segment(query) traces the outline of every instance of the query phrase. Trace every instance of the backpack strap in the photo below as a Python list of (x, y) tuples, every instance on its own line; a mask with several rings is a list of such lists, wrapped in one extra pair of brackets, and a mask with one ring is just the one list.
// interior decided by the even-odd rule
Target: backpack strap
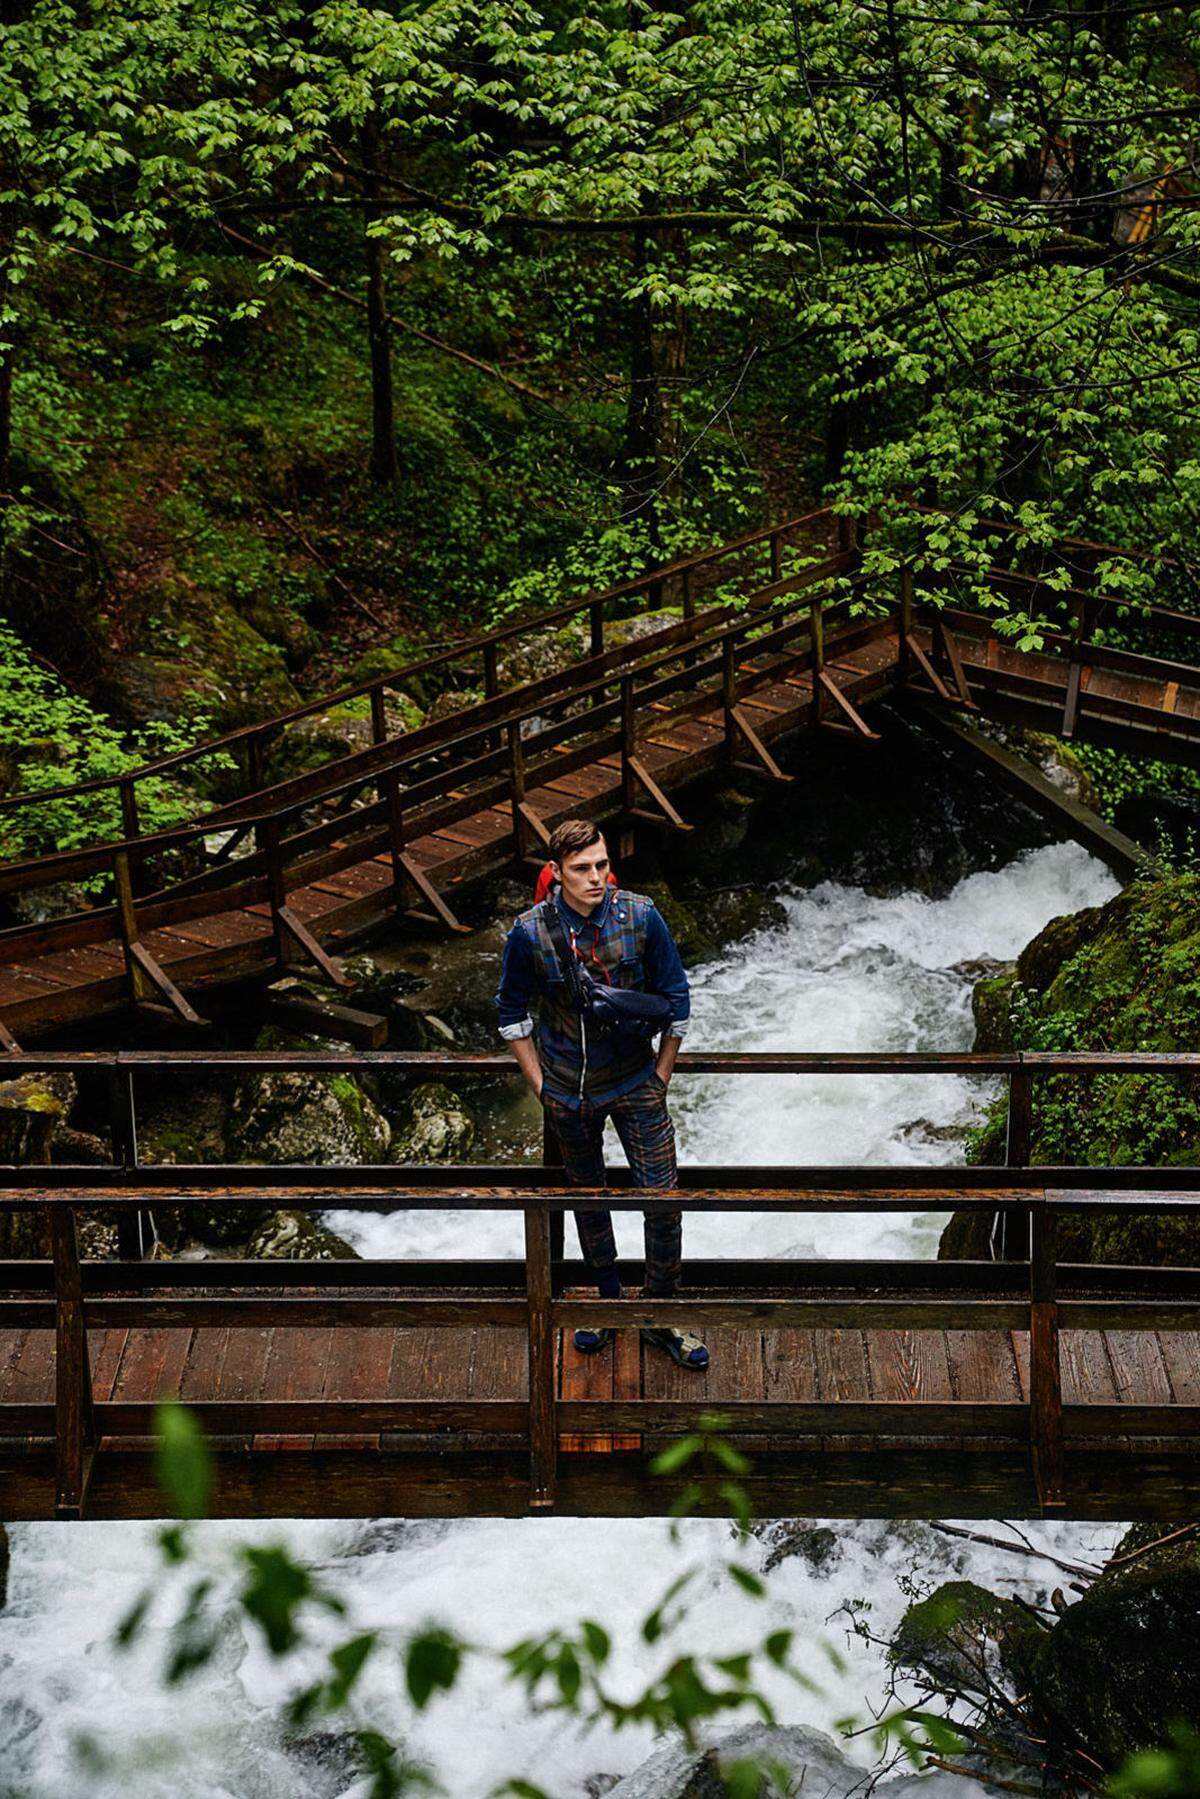
[(580, 985), (576, 965), (576, 958), (567, 941), (562, 918), (554, 898), (548, 898), (541, 903), (538, 909), (550, 940), (564, 981), (577, 1008), (581, 1007)]

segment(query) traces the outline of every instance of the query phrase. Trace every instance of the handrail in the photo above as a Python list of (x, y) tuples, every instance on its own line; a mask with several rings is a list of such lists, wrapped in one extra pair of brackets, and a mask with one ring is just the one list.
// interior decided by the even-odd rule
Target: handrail
[[(733, 1430), (782, 1440), (831, 1432), (888, 1439), (945, 1434), (985, 1448), (1025, 1436), (1042, 1510), (1064, 1506), (1068, 1445), (1078, 1440), (1200, 1434), (1200, 1406), (1063, 1406), (1059, 1327), (1193, 1329), (1200, 1314), (1200, 1271), (1107, 1270), (1099, 1292), (1084, 1291), (1078, 1267), (1061, 1295), (1055, 1228), (1061, 1213), (1111, 1211), (1145, 1214), (1200, 1211), (1200, 1169), (1039, 1169), (1028, 1165), (1034, 1077), (1135, 1070), (1195, 1073), (1200, 1056), (1191, 1052), (816, 1052), (684, 1053), (678, 1072), (803, 1074), (939, 1072), (1006, 1075), (1010, 1088), (1008, 1153), (1004, 1168), (906, 1168), (901, 1186), (896, 1168), (685, 1168), (678, 1191), (641, 1191), (617, 1173), (604, 1190), (566, 1186), (548, 1145), (539, 1168), (325, 1168), (149, 1166), (138, 1163), (136, 1075), (171, 1067), (223, 1072), (407, 1069), (419, 1074), (518, 1075), (511, 1057), (410, 1052), (47, 1052), (14, 1057), (24, 1069), (107, 1072), (114, 1161), (109, 1168), (27, 1167), (4, 1170), (0, 1212), (40, 1207), (49, 1221), (54, 1249), (51, 1287), (25, 1272), (15, 1296), (0, 1295), (0, 1324), (56, 1330), (56, 1407), (0, 1406), (0, 1430), (27, 1436), (54, 1424), (57, 1516), (82, 1517), (99, 1438), (146, 1433), (147, 1407), (91, 1401), (88, 1328), (285, 1326), (314, 1328), (525, 1327), (529, 1370), (529, 1403), (429, 1400), (199, 1402), (209, 1428), (228, 1432), (398, 1430), (514, 1433), (529, 1455), (528, 1505), (546, 1511), (555, 1501), (561, 1430), (675, 1431), (694, 1428), (707, 1402), (563, 1401), (556, 1396), (555, 1333), (562, 1329), (645, 1323), (704, 1327), (1029, 1330), (1030, 1401), (980, 1406), (967, 1402), (728, 1402)], [(938, 1208), (1028, 1217), (1028, 1299), (1007, 1276), (980, 1281), (977, 1264), (939, 1264), (936, 1286), (912, 1264), (896, 1264), (884, 1292), (841, 1263), (837, 1282), (811, 1282), (815, 1266), (751, 1265), (750, 1290), (617, 1302), (563, 1294), (555, 1216), (589, 1202), (617, 1209), (887, 1211)], [(525, 1232), (524, 1295), (488, 1279), (481, 1293), (414, 1291), (413, 1282), (369, 1291), (325, 1263), (303, 1293), (262, 1291), (277, 1277), (269, 1265), (248, 1292), (246, 1267), (232, 1286), (199, 1263), (175, 1267), (158, 1294), (150, 1266), (132, 1294), (110, 1293), (80, 1259), (76, 1212), (102, 1206), (124, 1216), (153, 1200), (181, 1207), (272, 1199), (292, 1204), (520, 1211)], [(295, 1286), (295, 1269), (276, 1285)]]
[(227, 732), (177, 752), (148, 761), (120, 775), (101, 777), (48, 789), (0, 796), (0, 812), (111, 789), (174, 769), (190, 762), (281, 730), (302, 719), (505, 643), (577, 614), (656, 587), (663, 582), (823, 518), (833, 517), (831, 507), (825, 506), (652, 568), (641, 575), (606, 589), (592, 591), (514, 623), (483, 633), (440, 651), (265, 719)]

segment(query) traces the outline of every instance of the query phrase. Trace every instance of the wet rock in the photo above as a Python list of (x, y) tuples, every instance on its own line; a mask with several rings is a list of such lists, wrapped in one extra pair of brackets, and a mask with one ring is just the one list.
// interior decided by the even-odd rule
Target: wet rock
[(888, 1657), (893, 1666), (925, 1679), (937, 1692), (971, 1695), (982, 1693), (985, 1682), (1000, 1685), (1006, 1679), (1020, 1680), (1043, 1632), (1028, 1611), (968, 1580), (947, 1582), (907, 1609), (893, 1638)]
[(270, 1260), (337, 1260), (360, 1259), (357, 1251), (337, 1235), (306, 1213), (286, 1208), (271, 1213), (254, 1231), (246, 1247), (247, 1258)]
[(1005, 973), (988, 976), (977, 981), (972, 991), (972, 1008), (975, 1025), (974, 1049), (981, 1052), (1005, 1053), (1012, 1049), (1012, 1029), (1011, 1012), (1016, 983), (1015, 965)]
[(367, 1772), (367, 1761), (361, 1744), (353, 1731), (318, 1730), (285, 1740), (284, 1747), (289, 1759), (296, 1764), (297, 1774), (303, 1783), (302, 1791), (313, 1799), (338, 1799)]
[[(850, 1794), (861, 1794), (866, 1777), (863, 1767), (850, 1762), (830, 1736), (807, 1726), (784, 1727), (752, 1724), (730, 1733), (705, 1750), (672, 1744), (662, 1748), (610, 1790), (610, 1799), (727, 1799), (728, 1789), (720, 1768), (743, 1761), (756, 1760), (792, 1776), (795, 1784), (790, 1791), (813, 1795), (815, 1799), (849, 1799)], [(887, 1781), (875, 1789), (889, 1799), (933, 1799), (939, 1787), (935, 1777), (913, 1775)]]
[(465, 1160), (475, 1138), (475, 1123), (460, 1096), (441, 1083), (424, 1083), (411, 1090), (407, 1097), (407, 1119), (397, 1130), (392, 1142), (391, 1161), (398, 1163), (422, 1163)]
[(110, 1163), (110, 1146), (95, 1133), (75, 1129), (67, 1125), (60, 1124), (53, 1136), (51, 1147), (51, 1159), (56, 1164), (80, 1166), (102, 1166)]
[(139, 1104), (139, 1149), (142, 1161), (170, 1165), (220, 1164), (228, 1159), (226, 1137), (230, 1096), (228, 1086), (218, 1082), (186, 1082), (173, 1091), (146, 1094), (145, 1101)]
[(1170, 1525), (1136, 1525), (1119, 1544), (1114, 1561), (1146, 1549), (1138, 1559), (1109, 1567), (1040, 1639), (1026, 1671), (1037, 1706), (1068, 1741), (1079, 1739), (1107, 1768), (1115, 1768), (1134, 1751), (1168, 1744), (1172, 1723), (1200, 1719), (1200, 1537), (1195, 1532), (1153, 1550), (1147, 1547), (1170, 1533)]
[(969, 1127), (954, 1123), (938, 1124), (926, 1117), (908, 1121), (899, 1126), (898, 1135), (903, 1141), (927, 1144), (961, 1144), (969, 1139)]
[(685, 966), (691, 966), (710, 958), (718, 951), (718, 943), (701, 922), (696, 909), (692, 904), (676, 897), (663, 881), (646, 882), (639, 890), (649, 897), (666, 922)]
[(1044, 733), (1024, 729), (1016, 733), (1013, 746), (1025, 754), (1053, 784), (1069, 798), (1095, 811), (1099, 810), (1100, 802), (1092, 779), (1075, 750), (1070, 744)]
[(814, 1525), (799, 1519), (759, 1520), (752, 1528), (753, 1532), (767, 1547), (762, 1572), (768, 1574), (784, 1561), (798, 1558), (804, 1561), (813, 1572), (823, 1573), (832, 1569), (842, 1557), (842, 1545), (837, 1533), (827, 1526)]
[[(53, 1073), (31, 1073), (0, 1083), (0, 1163), (14, 1165), (49, 1164), (53, 1139), (71, 1109), (77, 1092), (72, 1075)], [(37, 1258), (48, 1252), (43, 1223), (38, 1212), (12, 1212), (0, 1215), (0, 1256), (10, 1258)]]
[(228, 1124), (229, 1144), (232, 1160), (278, 1164), (349, 1165), (384, 1161), (391, 1139), (390, 1125), (372, 1100), (349, 1074), (317, 1075), (287, 1071), (240, 1083), (231, 1105)]
[(742, 885), (712, 888), (699, 894), (691, 903), (694, 914), (699, 924), (719, 946), (741, 941), (757, 932), (783, 928), (787, 919), (786, 910), (777, 896), (753, 882)]

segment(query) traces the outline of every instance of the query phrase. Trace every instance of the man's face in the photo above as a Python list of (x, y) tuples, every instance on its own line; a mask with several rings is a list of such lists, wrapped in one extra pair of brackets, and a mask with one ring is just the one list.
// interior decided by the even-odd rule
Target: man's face
[(554, 864), (567, 904), (586, 917), (603, 898), (609, 873), (609, 859), (606, 844), (601, 836), (594, 845), (566, 856), (561, 864)]

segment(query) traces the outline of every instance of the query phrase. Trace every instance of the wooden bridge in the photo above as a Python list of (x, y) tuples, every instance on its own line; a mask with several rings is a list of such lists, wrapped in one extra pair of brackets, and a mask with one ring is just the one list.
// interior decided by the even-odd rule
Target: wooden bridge
[[(136, 1002), (199, 1023), (192, 999), (212, 983), (302, 966), (343, 985), (333, 953), (354, 934), (397, 915), (454, 930), (456, 890), (539, 850), (555, 820), (574, 811), (677, 830), (689, 828), (675, 801), (691, 780), (720, 766), (749, 770), (771, 782), (789, 779), (776, 758), (781, 740), (819, 729), (873, 740), (875, 702), (902, 689), (949, 720), (966, 710), (1194, 764), (1200, 756), (1199, 617), (1167, 607), (1124, 608), (1095, 585), (1095, 569), (1110, 547), (1067, 540), (1081, 585), (1063, 592), (1011, 566), (989, 570), (987, 583), (1043, 618), (1043, 648), (1023, 653), (996, 632), (987, 611), (950, 605), (928, 576), (919, 592), (906, 568), (889, 594), (867, 581), (856, 531), (826, 509), (697, 553), (284, 714), (116, 777), (0, 799), (0, 826), (64, 799), (110, 805), (113, 840), (0, 866), (0, 898), (27, 915), (0, 931), (0, 1044), (10, 1049), (40, 1033)], [(184, 827), (147, 833), (139, 823), (146, 787), (216, 753), (236, 764), (241, 794)], [(304, 774), (267, 784), (270, 757), (306, 719), (353, 700), (369, 709), (371, 744)], [(500, 658), (538, 633), (583, 621), (587, 652), (563, 672), (504, 688)], [(411, 731), (397, 731), (387, 699), (414, 677), (458, 681), (465, 709)], [(71, 914), (30, 923), (45, 889), (99, 884), (106, 897)], [(1100, 642), (1111, 623), (1143, 632), (1153, 649), (1136, 653)], [(940, 590), (965, 580), (969, 571), (951, 565), (935, 577)], [(640, 634), (639, 620), (652, 615), (659, 628)]]
[[(0, 1212), (35, 1209), (45, 1222), (48, 1258), (0, 1263), (0, 1517), (155, 1516), (164, 1509), (150, 1457), (154, 1402), (178, 1397), (194, 1408), (213, 1440), (217, 1515), (662, 1514), (678, 1485), (651, 1472), (654, 1450), (716, 1411), (754, 1464), (746, 1485), (759, 1515), (1031, 1516), (1176, 1519), (1200, 1502), (1200, 1269), (1060, 1265), (1057, 1222), (1071, 1212), (1186, 1215), (1200, 1207), (1200, 1170), (1028, 1166), (1035, 1082), (1132, 1070), (1196, 1078), (1200, 1055), (684, 1055), (677, 1076), (984, 1075), (1009, 1083), (1007, 1162), (1001, 1167), (684, 1167), (678, 1195), (637, 1193), (616, 1173), (603, 1202), (621, 1211), (665, 1204), (744, 1217), (743, 1242), (759, 1213), (986, 1211), (1011, 1258), (991, 1261), (690, 1259), (681, 1298), (606, 1302), (578, 1291), (585, 1270), (563, 1255), (563, 1212), (601, 1196), (563, 1187), (551, 1139), (538, 1166), (300, 1168), (143, 1166), (137, 1152), (138, 1083), (194, 1070), (228, 1075), (385, 1069), (453, 1080), (517, 1073), (509, 1058), (398, 1054), (132, 1053), (23, 1056), (24, 1067), (69, 1069), (92, 1092), (107, 1082), (112, 1165), (5, 1169)], [(247, 1204), (461, 1213), (465, 1248), (473, 1212), (507, 1210), (522, 1221), (524, 1259), (429, 1261), (80, 1260), (77, 1219), (98, 1210), (145, 1219), (148, 1208)], [(647, 1321), (693, 1327), (707, 1334), (714, 1356), (705, 1374), (684, 1371), (641, 1345), (636, 1326)], [(573, 1327), (618, 1325), (616, 1346), (586, 1359), (572, 1349)], [(720, 1468), (699, 1472), (699, 1510), (722, 1511)]]

